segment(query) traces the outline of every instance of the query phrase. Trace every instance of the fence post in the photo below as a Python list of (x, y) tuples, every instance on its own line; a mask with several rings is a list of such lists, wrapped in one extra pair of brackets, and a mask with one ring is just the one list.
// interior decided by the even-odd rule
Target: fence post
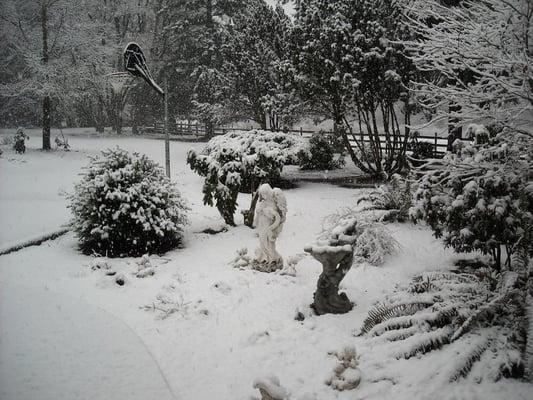
[(438, 146), (437, 139), (438, 135), (437, 137), (437, 132), (435, 132), (434, 135), (434, 155), (436, 159), (438, 155)]
[(189, 119), (187, 122), (187, 135), (191, 135), (192, 133), (191, 124)]
[(300, 127), (300, 135), (302, 138), (303, 134), (303, 129), (304, 128)]
[(196, 136), (198, 136), (198, 123), (196, 123), (195, 126)]

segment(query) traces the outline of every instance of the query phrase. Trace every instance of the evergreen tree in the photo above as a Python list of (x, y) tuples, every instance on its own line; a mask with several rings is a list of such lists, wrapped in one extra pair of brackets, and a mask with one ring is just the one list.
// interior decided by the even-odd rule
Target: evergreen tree
[[(367, 0), (330, 2), (325, 0), (300, 1), (292, 37), (292, 61), (296, 74), (295, 83), (301, 96), (327, 117), (333, 119), (336, 132), (341, 137), (355, 164), (365, 172), (377, 176), (386, 176), (401, 170), (405, 164), (404, 159), (409, 133), (408, 129), (400, 130), (400, 124), (395, 105), (400, 99), (406, 103), (405, 112), (409, 113), (407, 84), (415, 70), (404, 54), (403, 47), (394, 42), (408, 33), (402, 23), (400, 2), (393, 0)], [(355, 116), (355, 128), (350, 121)], [(350, 144), (350, 140), (355, 144), (355, 151)]]
[(162, 71), (168, 80), (170, 92), (169, 100), (171, 107), (180, 115), (187, 117), (196, 116), (206, 124), (208, 135), (212, 133), (215, 112), (209, 107), (218, 103), (219, 94), (211, 89), (220, 76), (217, 72), (221, 66), (220, 50), (221, 46), (221, 33), (225, 25), (232, 23), (232, 16), (244, 8), (247, 2), (243, 0), (161, 0), (155, 28), (157, 33), (154, 45), (154, 51), (162, 61)]
[(279, 102), (283, 101), (283, 92), (281, 71), (282, 65), (287, 56), (290, 27), (290, 20), (279, 5), (274, 9), (262, 1), (256, 1), (249, 5), (247, 11), (237, 16), (234, 24), (228, 27), (222, 50), (223, 63), (222, 72), (229, 87), (225, 92), (225, 99), (231, 115), (238, 118), (244, 117), (253, 119), (265, 130), (269, 124), (271, 129), (278, 131), (290, 107), (279, 107)]

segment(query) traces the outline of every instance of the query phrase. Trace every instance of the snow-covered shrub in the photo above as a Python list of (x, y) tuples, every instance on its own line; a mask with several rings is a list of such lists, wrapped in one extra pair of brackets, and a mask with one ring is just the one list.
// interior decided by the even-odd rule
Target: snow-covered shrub
[(340, 159), (335, 160), (334, 150), (330, 140), (328, 138), (324, 133), (319, 133), (312, 136), (309, 141), (309, 147), (300, 151), (298, 154), (299, 164), (300, 168), (304, 170), (329, 170), (341, 168), (344, 160)]
[(354, 255), (357, 261), (365, 261), (372, 265), (377, 266), (383, 264), (384, 258), (388, 255), (394, 254), (397, 250), (399, 246), (398, 242), (394, 238), (385, 226), (378, 224), (373, 224), (362, 228), (362, 232), (358, 237), (354, 247)]
[(397, 174), (394, 174), (388, 183), (378, 186), (376, 190), (364, 196), (358, 198), (357, 203), (366, 202), (370, 202), (370, 206), (366, 207), (366, 210), (370, 209), (387, 211), (379, 218), (383, 221), (395, 221), (404, 222), (408, 217), (408, 213), (411, 206), (411, 199), (412, 195), (410, 182)]
[(426, 159), (434, 158), (435, 154), (434, 144), (429, 142), (421, 141), (412, 141), (408, 146), (408, 150), (412, 151), (411, 158), (414, 160), (412, 161), (415, 166), (418, 166), (423, 163)]
[(498, 270), (501, 264), (501, 247), (505, 247), (507, 255), (507, 265), (510, 266), (512, 254), (518, 245), (529, 247), (531, 240), (531, 227), (533, 223), (533, 185), (527, 181), (527, 161), (520, 161), (524, 157), (530, 157), (532, 141), (529, 137), (523, 142), (517, 136), (511, 140), (499, 139), (491, 145), (479, 146), (465, 146), (458, 155), (447, 155), (436, 168), (425, 173), (421, 178), (414, 196), (415, 201), (410, 213), (413, 219), (426, 221), (433, 230), (436, 237), (442, 237), (445, 244), (459, 252), (479, 251), (492, 256)]
[(205, 178), (203, 189), (204, 197), (204, 204), (215, 205), (227, 224), (235, 225), (233, 216), (235, 212), (238, 192), (254, 192), (263, 183), (275, 184), (279, 179), (284, 165), (297, 163), (297, 153), (302, 148), (304, 141), (300, 138), (293, 135), (256, 130), (246, 131), (233, 132), (211, 139), (201, 152), (190, 150), (187, 157), (187, 162), (194, 171)]
[(483, 125), (473, 123), (468, 125), (465, 134), (466, 138), (473, 140), (476, 145), (488, 143), (490, 134), (488, 129)]
[(397, 286), (396, 290), (371, 309), (361, 328), (361, 333), (374, 343), (370, 346), (389, 346), (390, 360), (381, 360), (393, 369), (398, 368), (397, 359), (419, 358), (430, 352), (441, 349), (443, 364), (437, 362), (439, 373), (451, 382), (471, 374), (476, 381), (488, 379), (494, 382), (504, 377), (521, 377), (524, 373), (525, 342), (527, 335), (525, 328), (527, 308), (524, 279), (512, 271), (498, 276), (496, 287), (481, 270), (467, 270), (463, 273), (434, 272), (415, 277), (410, 284)]
[(80, 248), (87, 253), (96, 253), (109, 256), (138, 256), (148, 253), (158, 253), (167, 251), (182, 243), (183, 229), (188, 220), (186, 214), (188, 209), (176, 188), (165, 175), (161, 167), (144, 155), (136, 153), (131, 154), (124, 150), (117, 148), (103, 151), (101, 156), (94, 157), (82, 173), (82, 180), (75, 185), (74, 193), (69, 196), (69, 206), (73, 214), (72, 226), (78, 236)]
[(26, 134), (22, 128), (18, 128), (14, 136), (13, 141), (13, 148), (16, 152), (20, 154), (25, 153), (26, 148), (25, 143), (25, 141), (30, 138), (26, 135)]
[(341, 209), (325, 218), (322, 225), (322, 231), (318, 238), (318, 242), (326, 242), (343, 230), (352, 225), (357, 227), (357, 237), (352, 246), (354, 251), (354, 263), (365, 262), (377, 266), (383, 264), (385, 257), (396, 253), (401, 246), (395, 239), (385, 225), (375, 221), (372, 217), (367, 219), (361, 215), (361, 211), (356, 209), (347, 208)]

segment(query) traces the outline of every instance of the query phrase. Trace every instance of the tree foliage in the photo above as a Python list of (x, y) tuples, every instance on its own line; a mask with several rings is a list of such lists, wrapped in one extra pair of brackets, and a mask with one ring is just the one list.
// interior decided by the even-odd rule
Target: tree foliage
[(251, 118), (259, 124), (262, 129), (266, 129), (268, 124), (274, 130), (279, 130), (282, 124), (289, 122), (293, 117), (290, 111), (295, 111), (295, 107), (289, 104), (294, 98), (284, 91), (283, 70), (283, 64), (287, 58), (289, 35), (291, 24), (289, 18), (280, 6), (272, 8), (263, 1), (256, 1), (250, 3), (245, 11), (235, 16), (233, 24), (229, 26), (225, 34), (221, 52), (222, 60), (222, 72), (227, 80), (228, 88), (225, 100), (234, 118)]
[(434, 168), (422, 175), (414, 196), (414, 204), (409, 214), (416, 220), (425, 220), (433, 230), (436, 237), (442, 237), (446, 246), (452, 247), (459, 252), (479, 251), (492, 256), (497, 270), (501, 265), (501, 248), (504, 247), (507, 253), (506, 266), (511, 266), (512, 254), (520, 247), (525, 247), (527, 252), (531, 251), (533, 218), (533, 187), (528, 181), (527, 173), (531, 160), (532, 140), (528, 137), (508, 139), (508, 133), (504, 131), (485, 145), (471, 145), (460, 149), (458, 154), (448, 154), (443, 160), (430, 162)]
[(227, 224), (235, 226), (234, 215), (236, 211), (238, 192), (255, 192), (262, 182), (273, 185), (278, 182), (284, 165), (297, 163), (297, 154), (303, 145), (298, 137), (286, 134), (252, 130), (252, 131), (234, 132), (213, 138), (200, 153), (190, 149), (187, 158), (187, 162), (194, 171), (205, 178), (203, 189), (204, 197), (204, 204), (216, 207)]
[[(310, 0), (301, 2), (291, 40), (293, 48), (291, 56), (295, 72), (295, 83), (302, 98), (320, 108), (326, 116), (333, 119), (338, 134), (342, 136), (346, 147), (357, 166), (367, 173), (380, 176), (400, 171), (405, 165), (404, 158), (409, 130), (400, 131), (400, 123), (395, 106), (400, 99), (408, 103), (407, 85), (414, 71), (410, 62), (405, 56), (403, 46), (394, 42), (406, 35), (401, 16), (402, 9), (400, 2), (392, 0), (377, 0), (341, 1)], [(351, 140), (358, 151), (352, 150)], [(370, 142), (365, 145), (363, 135)]]

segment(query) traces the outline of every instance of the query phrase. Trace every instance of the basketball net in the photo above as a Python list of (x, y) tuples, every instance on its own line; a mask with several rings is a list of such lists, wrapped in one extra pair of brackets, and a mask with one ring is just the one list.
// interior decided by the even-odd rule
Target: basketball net
[(130, 75), (126, 72), (112, 72), (114, 73), (107, 74), (106, 77), (108, 81), (111, 86), (114, 93), (118, 94), (124, 91), (127, 87), (130, 79)]

